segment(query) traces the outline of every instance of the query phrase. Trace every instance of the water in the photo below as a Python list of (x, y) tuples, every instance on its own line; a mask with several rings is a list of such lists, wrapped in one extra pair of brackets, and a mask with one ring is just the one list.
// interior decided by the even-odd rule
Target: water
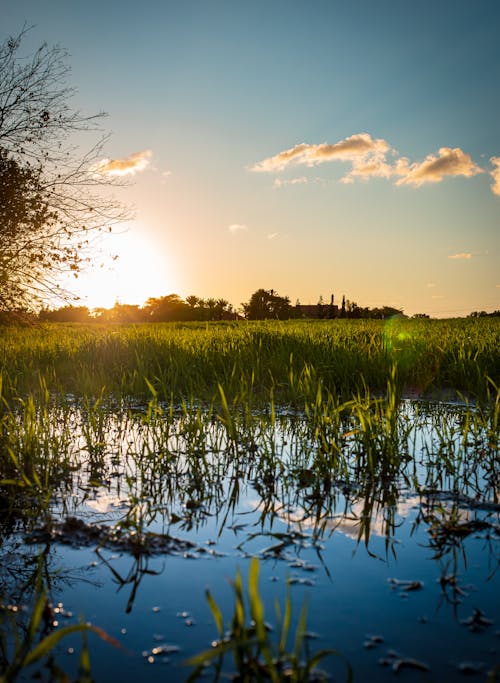
[[(267, 621), (276, 628), (275, 601), (284, 606), (288, 584), (293, 607), (292, 635), (302, 606), (307, 601), (310, 651), (333, 647), (351, 664), (355, 681), (388, 681), (397, 673), (405, 681), (462, 681), (468, 671), (481, 681), (500, 664), (500, 521), (498, 452), (490, 447), (487, 429), (477, 424), (464, 435), (464, 408), (422, 405), (406, 402), (398, 413), (397, 436), (370, 434), (380, 449), (392, 437), (393, 458), (368, 469), (367, 441), (352, 423), (343, 425), (342, 456), (333, 448), (325, 470), (325, 444), (304, 417), (258, 418), (250, 425), (237, 425), (240, 441), (236, 447), (221, 422), (201, 414), (178, 417), (106, 414), (90, 435), (86, 413), (76, 409), (59, 422), (73, 431), (66, 472), (46, 512), (22, 519), (5, 517), (0, 551), (4, 569), (0, 585), (3, 606), (2, 634), (10, 644), (28, 618), (36, 575), (41, 576), (55, 612), (46, 614), (49, 633), (55, 620), (64, 626), (84, 619), (102, 628), (119, 646), (88, 634), (93, 679), (97, 681), (185, 681), (191, 670), (185, 660), (209, 647), (218, 634), (204, 592), (209, 588), (228, 625), (233, 611), (232, 581), (240, 568), (245, 586), (251, 556), (260, 559), (260, 590)], [(80, 634), (63, 638), (56, 651), (57, 666), (75, 676), (82, 643)], [(339, 681), (347, 679), (344, 659), (330, 656), (318, 665)], [(33, 666), (20, 674), (20, 680), (31, 680)], [(224, 663), (227, 672), (233, 669), (230, 654)], [(119, 524), (119, 535), (108, 532)]]

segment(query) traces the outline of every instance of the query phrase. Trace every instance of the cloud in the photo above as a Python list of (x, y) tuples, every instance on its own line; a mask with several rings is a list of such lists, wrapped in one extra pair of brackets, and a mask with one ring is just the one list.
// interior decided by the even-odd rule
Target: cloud
[(491, 187), (493, 194), (500, 196), (500, 157), (492, 157), (490, 160), (495, 167), (490, 173), (494, 181)]
[(448, 259), (457, 260), (468, 260), (472, 259), (472, 254), (470, 253), (455, 253), (457, 254), (450, 255), (449, 254)]
[(427, 156), (423, 162), (410, 164), (405, 170), (405, 160), (400, 160), (400, 165), (399, 172), (405, 175), (397, 181), (396, 185), (409, 184), (417, 186), (430, 182), (434, 183), (441, 182), (445, 176), (456, 176), (471, 177), (483, 172), (483, 169), (473, 162), (472, 157), (459, 148), (453, 148), (443, 147), (439, 149), (438, 156), (432, 154)]
[(95, 172), (114, 176), (132, 175), (138, 172), (145, 170), (149, 164), (152, 154), (152, 150), (145, 150), (134, 153), (127, 157), (122, 159), (104, 159), (95, 167)]
[(433, 288), (436, 287), (436, 283), (430, 282), (432, 283), (427, 283), (427, 285), (425, 285), (429, 288)]
[(272, 232), (274, 233), (270, 233), (267, 235), (267, 239), (270, 240), (275, 239), (279, 234), (279, 232)]
[[(385, 139), (372, 137), (369, 133), (357, 133), (334, 143), (309, 144), (301, 143), (262, 160), (250, 167), (250, 171), (262, 173), (279, 173), (291, 167), (300, 166), (311, 167), (328, 162), (338, 161), (351, 163), (351, 168), (341, 179), (342, 183), (348, 184), (360, 179), (366, 180), (373, 178), (395, 179), (396, 185), (409, 185), (415, 187), (428, 183), (438, 183), (447, 177), (461, 177), (470, 178), (486, 171), (474, 162), (471, 156), (460, 148), (442, 147), (435, 153), (427, 155), (423, 161), (412, 162), (406, 157), (399, 156), (398, 152)], [(500, 157), (492, 157), (491, 162), (494, 167), (490, 172), (493, 179), (492, 192), (500, 197)], [(289, 185), (311, 182), (309, 178), (303, 176), (286, 180), (275, 178), (274, 187), (279, 188)]]
[(356, 159), (352, 160), (353, 167), (351, 171), (341, 178), (341, 182), (345, 184), (353, 183), (356, 178), (360, 178), (366, 180), (372, 177), (385, 178), (389, 178), (397, 173), (397, 166), (392, 166), (386, 161), (385, 154), (381, 153), (372, 154), (368, 160), (364, 159)]
[(241, 224), (232, 224), (228, 226), (228, 228), (229, 232), (233, 233), (233, 234), (241, 231), (245, 231), (249, 229), (248, 228), (247, 225)]
[(287, 185), (306, 184), (308, 183), (308, 179), (304, 176), (298, 177), (290, 179), (284, 180), (277, 178), (274, 181), (274, 188), (280, 188)]
[(250, 170), (257, 172), (279, 172), (292, 165), (305, 165), (310, 167), (322, 163), (334, 160), (367, 162), (371, 157), (376, 159), (383, 158), (390, 149), (390, 145), (384, 139), (374, 139), (367, 133), (359, 133), (332, 144), (327, 143), (317, 144), (310, 144), (302, 143), (281, 152), (276, 155), (263, 160), (253, 165)]

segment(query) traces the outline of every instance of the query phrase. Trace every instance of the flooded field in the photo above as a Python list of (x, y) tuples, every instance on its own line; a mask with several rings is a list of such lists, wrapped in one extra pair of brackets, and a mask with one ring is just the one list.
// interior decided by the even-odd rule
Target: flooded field
[(483, 405), (398, 400), (389, 393), (383, 400), (367, 396), (328, 406), (317, 400), (301, 411), (279, 410), (273, 404), (261, 411), (230, 410), (222, 393), (221, 407), (163, 404), (154, 396), (148, 405), (115, 406), (100, 402), (76, 402), (42, 408), (27, 401), (5, 427), (13, 477), (23, 471), (24, 486), (2, 488), (0, 604), (0, 638), (4, 680), (65, 680), (62, 671), (81, 680), (178, 681), (253, 671), (254, 680), (313, 680), (325, 675), (336, 681), (430, 681), (493, 680), (500, 679), (500, 466), (498, 448), (499, 400)]

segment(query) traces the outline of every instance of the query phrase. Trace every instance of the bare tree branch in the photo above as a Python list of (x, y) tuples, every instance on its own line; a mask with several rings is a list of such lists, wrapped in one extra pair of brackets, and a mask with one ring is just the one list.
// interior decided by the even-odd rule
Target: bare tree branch
[[(110, 188), (125, 184), (120, 179), (95, 171), (103, 156), (103, 147), (109, 136), (102, 132), (100, 124), (105, 115), (101, 112), (88, 116), (71, 106), (71, 100), (76, 91), (66, 84), (69, 71), (67, 51), (57, 45), (51, 47), (44, 43), (31, 55), (24, 57), (20, 54), (22, 42), (29, 28), (24, 27), (17, 36), (8, 38), (0, 46), (0, 308), (26, 307), (33, 308), (56, 296), (68, 296), (57, 283), (63, 274), (70, 272), (77, 276), (80, 270), (91, 258), (91, 246), (101, 233), (110, 231), (115, 224), (130, 219), (130, 212), (109, 193)], [(72, 142), (73, 135), (86, 132), (100, 137), (85, 152)]]

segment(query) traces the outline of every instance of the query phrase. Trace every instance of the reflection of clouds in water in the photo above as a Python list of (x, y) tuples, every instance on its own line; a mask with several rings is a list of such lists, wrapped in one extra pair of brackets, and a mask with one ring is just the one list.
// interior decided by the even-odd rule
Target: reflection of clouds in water
[(128, 499), (106, 493), (98, 493), (94, 499), (89, 499), (84, 502), (86, 506), (95, 512), (102, 513), (112, 512), (127, 506), (127, 500)]
[[(371, 536), (385, 537), (391, 529), (391, 524), (397, 524), (397, 518), (405, 519), (411, 516), (412, 512), (424, 505), (430, 505), (432, 499), (413, 495), (400, 500), (395, 507), (371, 507), (371, 514), (366, 515), (365, 510), (370, 511), (364, 499), (360, 499), (348, 505), (346, 513), (336, 514), (333, 510), (331, 515), (318, 518), (309, 514), (303, 508), (297, 507), (292, 510), (276, 506), (272, 511), (281, 521), (302, 529), (322, 529), (324, 533), (336, 531), (354, 540), (362, 538), (368, 528)], [(458, 523), (469, 521), (471, 517), (471, 511), (463, 508), (454, 509)], [(454, 507), (451, 502), (440, 502), (440, 506), (444, 514), (451, 511)], [(271, 511), (260, 501), (251, 501), (252, 506), (260, 510)]]
[(387, 514), (388, 508), (382, 507), (376, 509), (372, 507), (372, 513), (369, 520), (364, 513), (366, 503), (362, 500), (354, 503), (350, 506), (350, 515), (339, 515), (327, 520), (325, 528), (329, 530), (335, 530), (353, 539), (357, 540), (360, 536), (363, 528), (369, 526), (370, 534), (382, 537), (387, 535), (388, 528), (390, 528), (390, 519), (396, 515), (402, 518), (406, 518), (411, 514), (411, 510), (420, 504), (420, 499), (417, 495), (398, 502), (397, 506)]

